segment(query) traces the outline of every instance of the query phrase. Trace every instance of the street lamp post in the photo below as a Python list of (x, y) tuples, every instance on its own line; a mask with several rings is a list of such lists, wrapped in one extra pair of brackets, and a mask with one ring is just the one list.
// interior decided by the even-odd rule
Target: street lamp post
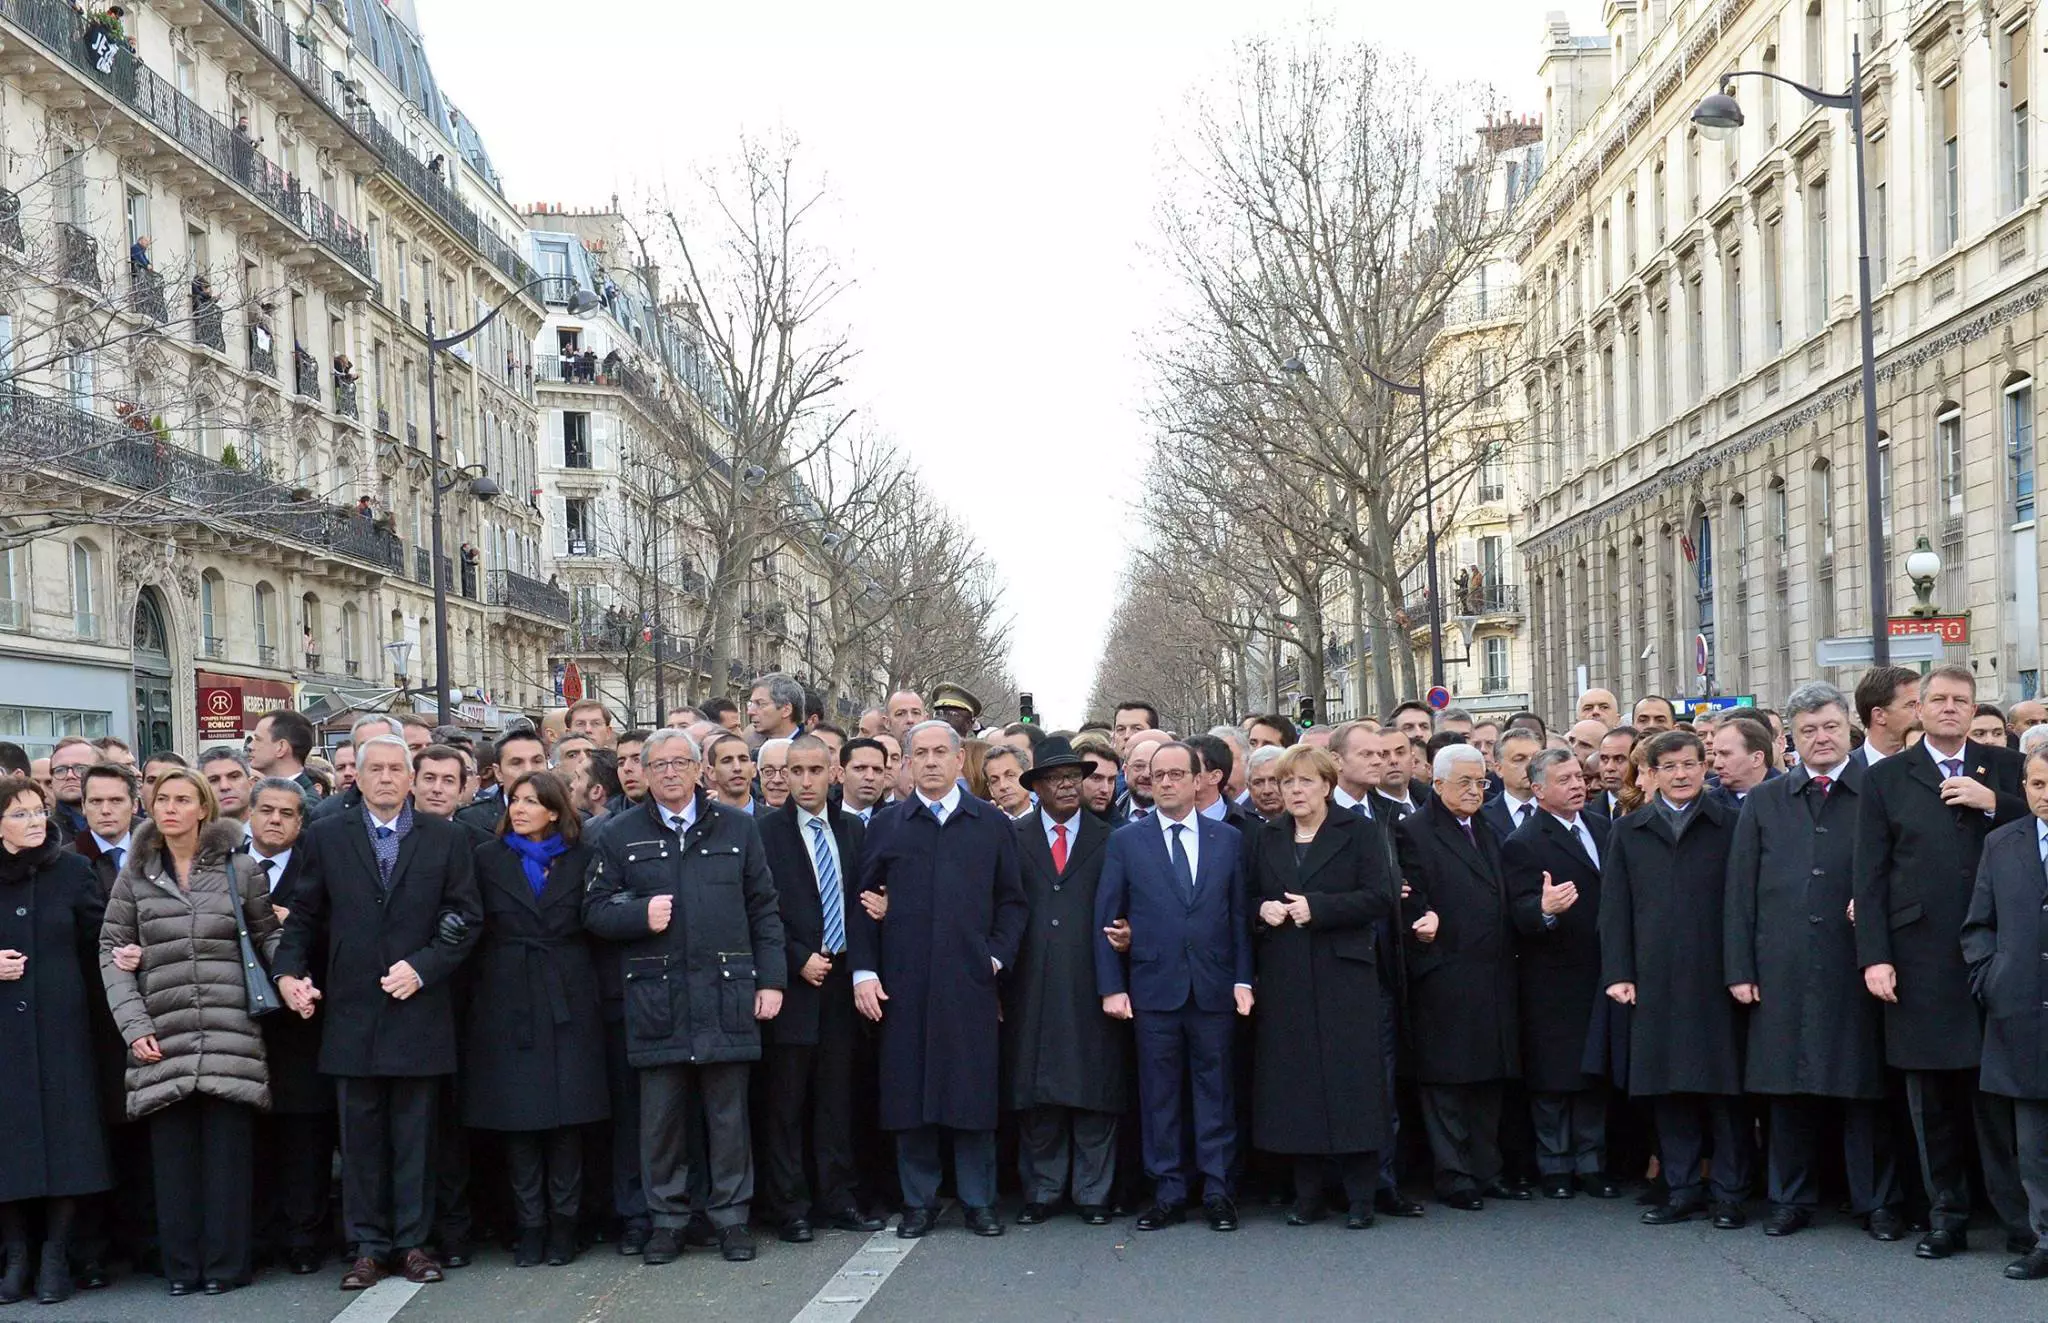
[(1859, 313), (1861, 349), (1861, 384), (1864, 406), (1864, 445), (1869, 592), (1871, 607), (1870, 641), (1873, 667), (1889, 666), (1887, 569), (1883, 543), (1882, 470), (1877, 410), (1873, 313), (1869, 250), (1860, 38), (1852, 34), (1850, 89), (1844, 93), (1827, 93), (1765, 70), (1733, 70), (1722, 77), (1723, 90), (1704, 97), (1691, 118), (1705, 136), (1723, 141), (1741, 128), (1745, 116), (1728, 87), (1736, 77), (1755, 76), (1785, 84), (1815, 105), (1851, 113), (1858, 256)]
[[(1415, 398), (1419, 406), (1426, 544), (1426, 578), (1429, 608), (1432, 686), (1443, 687), (1445, 683), (1437, 534), (1434, 515), (1433, 465), (1429, 432), (1429, 404), (1425, 374), (1412, 384), (1398, 383), (1363, 363), (1354, 363), (1356, 367), (1385, 388), (1399, 395)], [(1306, 366), (1299, 357), (1291, 356), (1282, 363), (1282, 371), (1298, 374), (1306, 373)]]
[[(421, 264), (428, 274), (423, 278), (427, 356), (426, 378), (431, 486), (431, 566), (434, 594), (434, 677), (437, 726), (451, 723), (447, 683), (449, 634), (447, 574), (443, 570), (444, 538), (442, 496), (463, 480), (458, 476), (445, 483), (441, 479), (441, 435), (438, 423), (437, 368), (438, 354), (464, 343), (486, 329), (515, 298), (555, 278), (545, 276), (527, 283), (507, 296), (477, 323), (459, 334), (436, 337), (430, 263), (423, 259)], [(601, 305), (596, 296), (579, 288), (571, 297), (568, 307), (573, 315), (587, 315)], [(488, 500), (500, 493), (496, 484), (479, 470), (470, 479), (472, 494)]]
[[(652, 724), (658, 726), (666, 719), (665, 690), (665, 647), (663, 610), (664, 602), (662, 570), (657, 557), (650, 576), (654, 596), (653, 651), (654, 714)], [(660, 511), (662, 506), (685, 495), (690, 488), (680, 487), (664, 493), (650, 497), (651, 544), (658, 545), (660, 529)]]

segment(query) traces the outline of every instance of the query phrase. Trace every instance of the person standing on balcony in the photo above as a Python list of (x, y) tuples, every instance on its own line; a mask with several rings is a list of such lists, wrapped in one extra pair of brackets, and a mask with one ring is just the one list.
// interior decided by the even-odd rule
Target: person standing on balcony
[(130, 254), (131, 269), (138, 274), (149, 273), (152, 267), (150, 252), (152, 242), (151, 235), (140, 235), (131, 245)]

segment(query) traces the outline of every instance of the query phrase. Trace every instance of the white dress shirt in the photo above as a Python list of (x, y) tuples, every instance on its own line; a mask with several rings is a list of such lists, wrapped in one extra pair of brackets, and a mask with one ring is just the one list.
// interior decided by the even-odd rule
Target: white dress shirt
[(1355, 798), (1347, 792), (1340, 783), (1332, 789), (1332, 799), (1337, 808), (1346, 812), (1360, 812), (1369, 819), (1375, 817), (1371, 804), (1371, 791), (1363, 798)]
[[(815, 856), (814, 843), (821, 835), (839, 877), (845, 880), (846, 872), (829, 819), (822, 815), (813, 813), (791, 802), (796, 811), (799, 836), (807, 852)], [(821, 823), (825, 826), (822, 833), (813, 832), (813, 823)]]
[(1583, 815), (1569, 819), (1552, 812), (1552, 817), (1566, 828), (1578, 841), (1596, 867), (1600, 867), (1600, 853), (1592, 838), (1592, 833), (1584, 826)]
[(1064, 827), (1066, 839), (1066, 847), (1070, 858), (1076, 843), (1081, 816), (1078, 811), (1062, 823), (1056, 822), (1049, 813), (1042, 815), (1042, 822), (1049, 850), (1053, 846), (1057, 828)]
[(282, 877), (288, 869), (293, 849), (288, 848), (273, 856), (267, 856), (252, 846), (248, 856), (261, 868), (268, 866), (266, 870), (269, 890), (274, 892)]
[(123, 851), (125, 864), (125, 853), (131, 849), (132, 832), (123, 834), (117, 841), (110, 841), (94, 831), (92, 837), (100, 853), (104, 854), (115, 849)]
[(1192, 877), (1199, 879), (1199, 814), (1190, 811), (1184, 818), (1177, 821), (1167, 816), (1164, 810), (1156, 810), (1153, 816), (1159, 823), (1167, 848), (1168, 858), (1172, 858), (1172, 850), (1175, 834), (1172, 829), (1176, 826), (1183, 826), (1187, 829), (1179, 834), (1182, 846), (1187, 856)]
[(1220, 797), (1214, 803), (1197, 811), (1200, 816), (1213, 821), (1225, 821), (1229, 806), (1228, 801)]
[(694, 825), (697, 813), (696, 799), (694, 795), (686, 799), (681, 810), (670, 810), (656, 801), (655, 805), (665, 826), (680, 836), (686, 834)]
[(1526, 820), (1527, 813), (1535, 811), (1537, 806), (1533, 799), (1520, 800), (1511, 792), (1503, 789), (1502, 799), (1512, 825), (1517, 828)]

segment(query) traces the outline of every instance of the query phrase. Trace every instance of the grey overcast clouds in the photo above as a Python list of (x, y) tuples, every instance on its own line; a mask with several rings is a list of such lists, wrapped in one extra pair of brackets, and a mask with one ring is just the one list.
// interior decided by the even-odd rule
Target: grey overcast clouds
[(1148, 448), (1143, 337), (1159, 325), (1171, 288), (1146, 258), (1167, 160), (1193, 94), (1227, 76), (1236, 39), (1325, 19), (1340, 38), (1364, 37), (1415, 56), (1435, 78), (1492, 83), (1519, 113), (1541, 108), (1535, 68), (1546, 11), (1564, 9), (1580, 34), (1598, 31), (1594, 0), (1368, 0), (1310, 5), (1287, 0), (1042, 0), (1029, 6), (901, 0), (639, 0), (415, 0), (430, 59), (448, 97), (478, 124), (513, 202), (586, 206), (687, 188), (700, 162), (730, 154), (742, 133), (791, 133), (835, 200), (818, 234), (857, 281), (840, 308), (861, 354), (849, 375), (854, 403), (913, 456), (942, 500), (966, 518), (1003, 573), (1016, 625), (1012, 667), (1051, 725), (1079, 722), (1123, 557), (1130, 508)]

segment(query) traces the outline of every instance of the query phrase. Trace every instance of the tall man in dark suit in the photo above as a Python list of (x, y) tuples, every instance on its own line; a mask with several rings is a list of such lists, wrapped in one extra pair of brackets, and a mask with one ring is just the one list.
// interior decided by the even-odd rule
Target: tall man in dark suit
[(2032, 815), (1998, 828), (1986, 839), (1960, 941), (1974, 992), (1989, 1016), (1981, 1057), (1981, 1088), (2014, 1109), (2017, 1171), (2024, 1190), (2035, 1247), (2007, 1266), (2005, 1276), (2018, 1280), (2048, 1279), (2048, 993), (2048, 916), (2043, 877), (2048, 875), (2048, 751), (2037, 749), (2026, 759), (2024, 788)]
[(1466, 1212), (1483, 1208), (1484, 1196), (1523, 1200), (1530, 1195), (1503, 1182), (1500, 1142), (1503, 1084), (1520, 1075), (1513, 928), (1501, 873), (1498, 838), (1479, 816), (1488, 775), (1483, 755), (1468, 745), (1453, 743), (1436, 753), (1431, 798), (1396, 828), (1402, 878), (1411, 890), (1403, 913), (1413, 915), (1407, 959), (1415, 1050), (1414, 1069), (1441, 1202)]
[(1029, 917), (1015, 966), (1005, 978), (1003, 1036), (1008, 1108), (1019, 1112), (1020, 1165), (1025, 1203), (1018, 1220), (1023, 1226), (1046, 1221), (1069, 1190), (1079, 1218), (1094, 1226), (1108, 1223), (1116, 1174), (1119, 1120), (1128, 1103), (1131, 1048), (1128, 1027), (1102, 1013), (1094, 961), (1096, 902), (1110, 829), (1101, 819), (1080, 809), (1085, 763), (1060, 736), (1042, 743), (1037, 760), (1025, 775), (1025, 787), (1038, 795), (1038, 806), (1015, 824)]
[(862, 891), (886, 898), (886, 916), (873, 920), (864, 905), (849, 918), (855, 1005), (866, 1018), (880, 1023), (881, 1127), (897, 1132), (898, 1169), (907, 1208), (896, 1234), (910, 1240), (929, 1233), (937, 1222), (943, 1131), (952, 1137), (956, 1183), (970, 1229), (983, 1236), (1002, 1234), (997, 1211), (995, 1131), (999, 1114), (1000, 1010), (997, 979), (1015, 963), (1027, 916), (1014, 826), (996, 807), (962, 790), (963, 743), (951, 723), (925, 720), (909, 732), (913, 795), (876, 815), (869, 828), (862, 859)]
[[(766, 1152), (768, 1201), (785, 1242), (810, 1243), (813, 1213), (841, 1230), (873, 1232), (883, 1226), (856, 1206), (852, 1119), (854, 1066), (858, 1030), (847, 951), (848, 911), (858, 903), (851, 886), (859, 871), (864, 832), (860, 819), (829, 805), (832, 759), (826, 742), (813, 734), (792, 740), (786, 764), (790, 799), (757, 820), (770, 871), (775, 882), (787, 956), (787, 990), (781, 1012), (766, 1026)], [(806, 1131), (818, 1181), (814, 1191), (805, 1175)]]
[(1481, 817), (1494, 828), (1497, 838), (1504, 843), (1527, 821), (1539, 813), (1537, 797), (1530, 783), (1529, 770), (1532, 760), (1544, 747), (1542, 739), (1526, 728), (1513, 728), (1497, 739), (1495, 756), (1501, 783), (1500, 792), (1487, 800), (1481, 810)]
[[(273, 967), (281, 994), (300, 1017), (311, 1019), (320, 1000), (327, 1001), (318, 1066), (337, 1080), (341, 1135), (344, 1218), (356, 1258), (341, 1282), (344, 1290), (366, 1289), (382, 1277), (390, 1260), (414, 1284), (441, 1280), (441, 1268), (424, 1248), (433, 1226), (434, 1189), (431, 1159), (438, 1091), (455, 1066), (457, 1028), (448, 985), (480, 934), (482, 913), (469, 838), (461, 827), (414, 811), (409, 801), (413, 772), (405, 741), (380, 735), (358, 746), (359, 807), (317, 821), (301, 839), (306, 859)], [(324, 948), (329, 966), (324, 989), (310, 979), (316, 948)]]
[(1184, 1221), (1189, 1182), (1183, 1164), (1183, 1085), (1191, 1085), (1194, 1163), (1203, 1180), (1203, 1204), (1210, 1226), (1217, 1231), (1236, 1230), (1237, 1218), (1228, 1179), (1239, 1138), (1233, 1098), (1233, 1015), (1249, 1016), (1253, 1005), (1253, 967), (1243, 846), (1239, 833), (1194, 811), (1198, 758), (1186, 744), (1169, 741), (1152, 755), (1151, 780), (1155, 813), (1115, 831), (1108, 844), (1094, 911), (1098, 930), (1127, 918), (1130, 929), (1129, 975), (1105, 935), (1096, 945), (1096, 978), (1103, 1011), (1119, 1019), (1135, 1019), (1145, 1168), (1155, 1183), (1155, 1203), (1138, 1218), (1139, 1230), (1153, 1230)]
[(1570, 1198), (1577, 1188), (1602, 1199), (1621, 1193), (1607, 1174), (1606, 1126), (1609, 1014), (1600, 990), (1599, 936), (1600, 864), (1610, 824), (1583, 811), (1588, 791), (1583, 766), (1570, 750), (1543, 750), (1529, 760), (1524, 773), (1537, 809), (1501, 845), (1501, 865), (1517, 935), (1522, 1062), (1543, 1190), (1549, 1198)]
[(2015, 1159), (2011, 1107), (1975, 1087), (1982, 1057), (1981, 1012), (1973, 998), (1959, 940), (1985, 838), (1998, 826), (2026, 815), (2018, 753), (1969, 742), (1965, 736), (1975, 709), (1975, 674), (1960, 666), (1933, 669), (1922, 682), (1919, 716), (1924, 740), (1871, 766), (1864, 784), (1854, 858), (1855, 938), (1865, 985), (1884, 1005), (1886, 1060), (1906, 1073), (1907, 1097), (1930, 1205), (1930, 1228), (1915, 1248), (1921, 1258), (1944, 1258), (1967, 1247), (1966, 1226), (1970, 1211), (1967, 1126), (1975, 1124), (1988, 1195), (2018, 1253), (2032, 1240)]
[[(1838, 1120), (1852, 1214), (1865, 1218), (1872, 1237), (1897, 1241), (1904, 1230), (1894, 1208), (1902, 1198), (1886, 1121), (1881, 1006), (1863, 987), (1849, 915), (1856, 827), (1868, 766), (1850, 755), (1848, 698), (1832, 685), (1814, 681), (1793, 692), (1785, 709), (1801, 764), (1793, 773), (1754, 785), (1739, 816), (1728, 867), (1724, 918), (1726, 974), (1734, 999), (1749, 1007), (1745, 1077), (1748, 1092), (1770, 1098), (1767, 1165), (1770, 1236), (1792, 1235), (1810, 1222), (1820, 1196), (1817, 1161), (1824, 1122)], [(1751, 748), (1760, 724), (1735, 718), (1715, 736), (1724, 747), (1737, 735)]]

